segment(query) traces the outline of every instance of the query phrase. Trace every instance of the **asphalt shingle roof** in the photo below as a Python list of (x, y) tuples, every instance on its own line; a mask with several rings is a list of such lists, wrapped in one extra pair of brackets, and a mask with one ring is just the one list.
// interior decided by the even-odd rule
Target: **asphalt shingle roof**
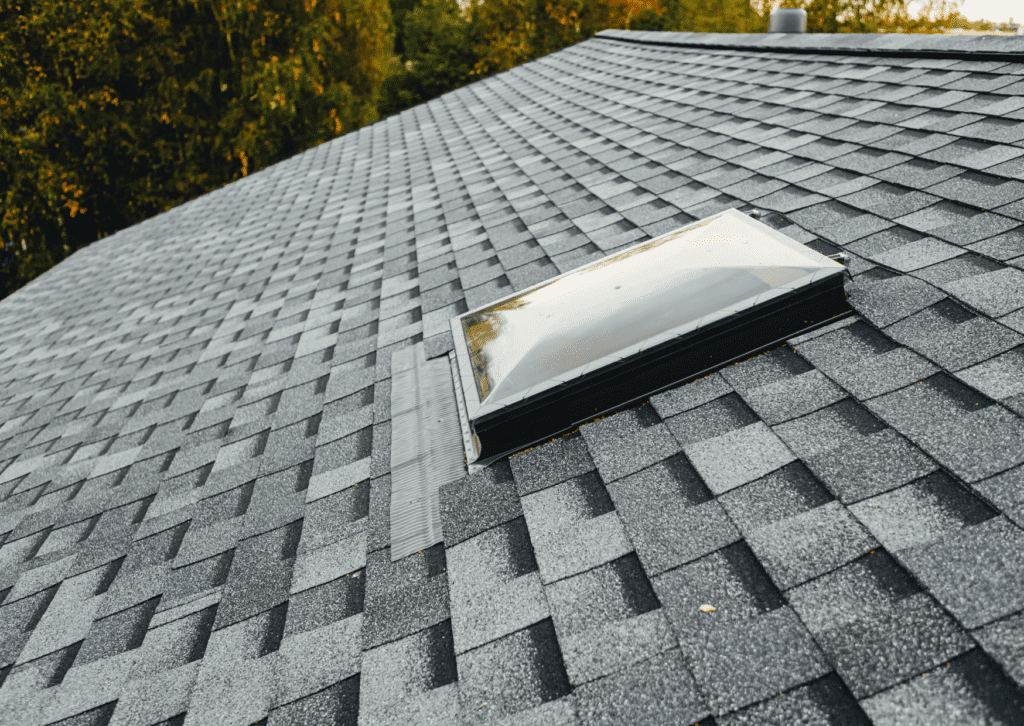
[[(712, 36), (613, 32), (492, 77), (320, 146), (91, 245), (0, 303), (0, 719), (11, 724), (562, 724), (1021, 723), (1024, 703), (1024, 73), (1021, 39), (905, 36)], [(452, 482), (440, 492), (444, 543), (394, 563), (389, 555), (391, 353), (421, 341), (432, 358), (452, 349), (448, 318), (727, 207), (766, 212), (763, 221), (825, 254), (849, 254), (851, 317)]]

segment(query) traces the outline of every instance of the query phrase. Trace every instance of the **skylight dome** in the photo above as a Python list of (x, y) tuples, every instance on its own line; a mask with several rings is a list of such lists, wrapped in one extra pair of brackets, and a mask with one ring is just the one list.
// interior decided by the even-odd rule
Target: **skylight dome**
[(566, 273), (451, 320), (458, 374), (462, 387), (464, 411), (474, 444), (466, 449), (469, 460), (482, 463), (551, 436), (606, 411), (651, 394), (848, 312), (843, 286), (843, 266), (740, 212), (728, 210)]

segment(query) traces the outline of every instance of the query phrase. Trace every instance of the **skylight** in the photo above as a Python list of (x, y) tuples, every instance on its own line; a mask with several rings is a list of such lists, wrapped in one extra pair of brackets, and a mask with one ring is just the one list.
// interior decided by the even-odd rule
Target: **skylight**
[(484, 464), (625, 404), (654, 393), (849, 312), (843, 288), (843, 266), (740, 212), (728, 210), (583, 266), (451, 320), (465, 418), (474, 444), (466, 449), (468, 461)]

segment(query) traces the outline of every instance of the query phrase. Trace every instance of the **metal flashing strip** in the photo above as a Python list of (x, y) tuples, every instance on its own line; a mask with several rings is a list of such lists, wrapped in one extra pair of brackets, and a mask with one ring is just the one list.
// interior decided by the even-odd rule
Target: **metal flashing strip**
[(439, 490), (442, 485), (465, 476), (466, 470), (459, 413), (449, 357), (426, 360), (423, 343), (418, 343), (392, 353), (391, 424), (391, 503), (390, 507), (391, 559), (396, 561), (443, 541), (439, 509)]

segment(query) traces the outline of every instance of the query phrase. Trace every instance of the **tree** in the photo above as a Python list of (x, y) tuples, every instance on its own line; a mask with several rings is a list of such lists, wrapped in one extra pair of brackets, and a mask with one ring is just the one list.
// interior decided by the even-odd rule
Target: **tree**
[[(754, 8), (749, 0), (666, 0), (666, 30), (694, 32), (742, 33), (763, 32), (767, 29), (767, 19)], [(767, 13), (771, 11), (769, 6)]]
[(469, 13), (462, 11), (456, 0), (425, 0), (405, 14), (401, 33), (404, 56), (400, 56), (401, 63), (394, 64), (382, 87), (378, 109), (382, 117), (396, 113), (466, 84), (476, 79), (474, 68), (476, 60), (470, 41), (471, 26)]
[(376, 119), (377, 94), (391, 57), (393, 31), (388, 5), (371, 0), (307, 0), (303, 2), (240, 0), (0, 0), (0, 187), (5, 208), (0, 223), (0, 243), (7, 265), (0, 267), (0, 297), (27, 283), (82, 246)]

